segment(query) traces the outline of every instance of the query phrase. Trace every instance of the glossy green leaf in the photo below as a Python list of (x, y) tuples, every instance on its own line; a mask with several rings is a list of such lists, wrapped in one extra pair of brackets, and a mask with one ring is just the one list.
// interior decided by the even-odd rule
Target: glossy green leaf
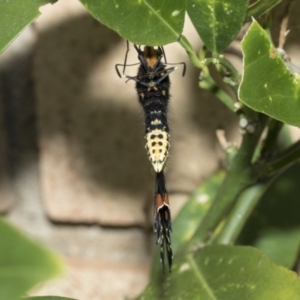
[(0, 219), (0, 235), (1, 239), (0, 248), (0, 299), (11, 300), (17, 299), (26, 293), (26, 292), (37, 284), (61, 273), (62, 269), (62, 264), (59, 258), (55, 255), (23, 235), (19, 231)]
[(183, 29), (186, 4), (186, 0), (174, 0), (170, 1), (152, 0), (138, 0), (134, 1), (114, 0), (81, 0), (89, 12), (98, 20), (102, 23), (115, 31), (124, 38), (136, 44), (153, 46), (158, 45), (162, 45), (177, 41), (181, 34)]
[(241, 28), (246, 15), (248, 4), (248, 0), (225, 0), (221, 1), (217, 0), (188, 0), (187, 10), (191, 20), (202, 40), (208, 49), (214, 53), (220, 53), (225, 50), (234, 39), (235, 39)]
[(267, 255), (271, 259), (276, 263), (291, 269), (294, 265), (298, 255), (300, 244), (300, 226), (297, 228), (295, 228), (288, 231), (283, 229), (273, 229), (269, 228), (261, 231), (259, 235), (255, 241), (255, 246)]
[[(224, 175), (224, 171), (219, 171), (207, 179), (198, 186), (191, 196), (187, 202), (183, 207), (175, 219), (172, 224), (172, 232), (171, 236), (172, 242), (172, 247), (173, 253), (176, 253), (177, 249), (183, 244), (189, 241), (190, 238), (192, 237), (209, 206), (216, 193), (218, 188), (222, 182)], [(160, 262), (160, 258), (159, 247), (155, 254), (153, 267), (152, 271), (152, 275), (158, 273), (162, 273), (162, 267)], [(170, 196), (170, 200), (172, 203), (172, 199)]]
[(242, 82), (240, 86), (239, 93), (240, 101), (255, 110), (266, 114), (278, 120), (291, 125), (300, 126), (300, 79), (299, 75), (294, 75), (290, 72), (272, 44), (267, 33), (263, 30), (257, 22), (254, 20), (242, 42), (242, 48), (244, 55), (244, 70)]
[(292, 268), (297, 257), (300, 245), (300, 222), (299, 213), (300, 209), (299, 192), (300, 163), (297, 163), (276, 179), (260, 200), (259, 204), (254, 211), (252, 215), (247, 222), (239, 238), (238, 243), (246, 245), (252, 245), (258, 248), (266, 254), (270, 259), (279, 264), (288, 268)]
[(34, 296), (36, 297), (31, 297), (21, 298), (21, 300), (75, 300), (77, 299), (71, 298), (69, 298), (57, 296)]
[(202, 218), (208, 209), (210, 205), (212, 200), (215, 196), (217, 192), (218, 188), (222, 182), (224, 178), (224, 171), (219, 171), (205, 180), (193, 193), (188, 201), (177, 216), (173, 224), (172, 243), (173, 249), (175, 253), (180, 245), (188, 241), (192, 237), (200, 222)]
[(53, 3), (57, 0), (1, 0), (0, 3), (0, 53), (19, 35), (21, 31), (35, 19), (40, 15), (39, 7), (49, 3)]
[(221, 245), (211, 245), (194, 252), (177, 257), (172, 274), (163, 275), (159, 278), (153, 278), (143, 294), (137, 299), (142, 300), (165, 299), (169, 300), (188, 299), (223, 300), (244, 299), (251, 300), (264, 299), (281, 300), (285, 299), (294, 300), (299, 300), (300, 290), (300, 279), (292, 272), (282, 267), (276, 265), (258, 250), (250, 247), (227, 246)]

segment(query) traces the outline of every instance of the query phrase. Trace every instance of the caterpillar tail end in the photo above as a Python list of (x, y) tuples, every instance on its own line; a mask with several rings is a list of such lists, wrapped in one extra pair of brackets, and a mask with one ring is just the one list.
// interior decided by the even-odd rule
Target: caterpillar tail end
[(165, 253), (166, 251), (168, 265), (169, 269), (169, 272), (171, 272), (173, 258), (173, 254), (171, 244), (171, 239), (170, 234), (172, 230), (171, 219), (171, 212), (170, 210), (168, 194), (166, 189), (164, 175), (162, 171), (156, 175), (156, 185), (154, 209), (155, 209), (154, 214), (154, 231), (157, 235), (156, 244), (160, 244), (160, 259), (163, 267), (163, 271), (165, 274)]

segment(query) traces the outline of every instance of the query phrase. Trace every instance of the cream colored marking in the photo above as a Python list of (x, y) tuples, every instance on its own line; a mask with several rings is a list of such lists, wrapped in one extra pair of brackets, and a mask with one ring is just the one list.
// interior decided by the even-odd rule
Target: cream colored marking
[(154, 120), (150, 122), (152, 123), (150, 124), (154, 125), (161, 124), (161, 120), (157, 119)]
[(173, 11), (171, 15), (174, 17), (178, 16), (180, 12), (179, 10), (174, 10), (176, 11)]
[(189, 263), (184, 263), (180, 266), (179, 271), (179, 272), (183, 272), (189, 270), (190, 268), (190, 267)]
[(156, 129), (146, 134), (145, 139), (146, 139), (146, 143), (145, 147), (147, 150), (148, 157), (152, 164), (156, 172), (161, 172), (168, 156), (168, 151), (170, 147), (170, 134), (164, 131), (159, 129)]
[(148, 85), (148, 89), (147, 90), (148, 92), (152, 90), (156, 91), (159, 89), (155, 86), (155, 82), (150, 82)]
[(203, 194), (199, 195), (196, 199), (196, 201), (200, 203), (200, 204), (204, 204), (209, 201), (210, 197), (209, 199), (209, 195), (205, 194)]

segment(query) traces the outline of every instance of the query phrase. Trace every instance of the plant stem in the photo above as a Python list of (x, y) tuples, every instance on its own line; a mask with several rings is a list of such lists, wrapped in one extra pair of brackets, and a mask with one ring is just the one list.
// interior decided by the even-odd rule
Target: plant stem
[(300, 157), (300, 140), (282, 152), (279, 156), (274, 159), (269, 161), (262, 164), (261, 162), (256, 164), (256, 167), (258, 170), (260, 177), (267, 177), (272, 175), (286, 168), (297, 161)]
[[(225, 224), (215, 239), (214, 237), (213, 243), (229, 244), (233, 244), (239, 235), (243, 228), (249, 216), (255, 207), (257, 203), (262, 196), (269, 187), (274, 181), (278, 176), (273, 176), (269, 182), (265, 184), (257, 184), (248, 188), (239, 196), (237, 201), (228, 218), (227, 219)], [(291, 163), (287, 162), (287, 158), (295, 158), (299, 157), (300, 141), (299, 141), (283, 152), (281, 159), (276, 158), (271, 164), (278, 167), (279, 161), (284, 165), (276, 169), (276, 175), (282, 174), (278, 171), (284, 171)], [(271, 131), (272, 141), (276, 140), (278, 133), (282, 127), (282, 123), (277, 121), (272, 123), (273, 119), (270, 121), (273, 125), (274, 132)], [(270, 146), (272, 144), (266, 143)], [(293, 159), (292, 162), (296, 162)]]
[(257, 184), (248, 188), (244, 191), (242, 193), (238, 198), (237, 202), (234, 207), (231, 211), (229, 216), (225, 224), (218, 235), (213, 241), (213, 243), (226, 244), (233, 244), (236, 240), (243, 228), (250, 215), (258, 202), (268, 187), (270, 185), (262, 184)]
[(191, 45), (185, 36), (182, 35), (178, 42), (179, 42), (181, 46), (185, 49), (193, 65), (197, 68), (203, 69), (212, 63), (215, 64), (219, 64), (223, 66), (229, 73), (230, 74), (230, 78), (229, 85), (234, 86), (236, 91), (237, 89), (240, 79), (240, 75), (239, 73), (231, 63), (231, 62), (224, 57), (224, 55), (216, 55), (212, 57), (208, 58), (205, 58), (205, 50), (200, 51), (199, 58), (197, 56)]
[(219, 87), (209, 73), (208, 67), (206, 67), (202, 69), (202, 71), (201, 80), (199, 84), (201, 88), (208, 90), (209, 90), (226, 106), (232, 111), (235, 112), (234, 101), (226, 92)]
[(223, 90), (215, 84), (212, 88), (211, 90), (220, 101), (232, 111), (235, 112), (234, 102), (232, 98)]
[(223, 55), (220, 55), (216, 58), (218, 59), (220, 64), (226, 68), (226, 69), (230, 74), (231, 80), (236, 84), (234, 85), (238, 87), (239, 83), (241, 77), (239, 73), (229, 60)]
[(191, 248), (193, 248), (195, 243), (200, 244), (204, 243), (216, 228), (234, 204), (238, 196), (244, 189), (252, 184), (254, 184), (257, 178), (251, 163), (252, 157), (266, 123), (267, 117), (263, 115), (260, 115), (260, 126), (257, 127), (254, 133), (246, 133), (244, 134), (241, 146), (237, 153), (237, 154), (233, 161), (230, 170), (229, 168), (224, 180), (218, 191), (216, 196), (210, 208), (200, 224), (191, 240)]
[(245, 19), (245, 23), (250, 21), (252, 16), (253, 17), (256, 18), (269, 11), (275, 6), (281, 2), (283, 0), (259, 0), (249, 6), (247, 13), (247, 15)]
[(284, 124), (281, 122), (274, 119), (270, 119), (268, 126), (268, 133), (266, 139), (265, 139), (263, 147), (261, 151), (262, 157), (264, 157), (269, 154), (271, 150), (272, 152), (272, 149), (276, 149), (276, 144), (278, 141), (278, 136)]
[(178, 41), (181, 46), (185, 49), (192, 63), (196, 68), (200, 68), (200, 69), (204, 67), (204, 66), (198, 58), (192, 46), (184, 35), (182, 35)]

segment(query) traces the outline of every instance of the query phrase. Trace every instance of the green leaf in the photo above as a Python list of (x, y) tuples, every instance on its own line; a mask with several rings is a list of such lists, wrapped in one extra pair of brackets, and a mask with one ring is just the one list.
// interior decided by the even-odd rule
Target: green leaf
[(21, 298), (21, 300), (75, 300), (77, 299), (71, 298), (62, 297), (56, 296), (34, 296), (36, 297), (31, 297)]
[(299, 111), (300, 95), (300, 84), (299, 75), (294, 75), (290, 72), (272, 44), (267, 34), (259, 25), (255, 20), (254, 20), (242, 42), (242, 48), (244, 55), (244, 71), (242, 81), (239, 90), (239, 95), (240, 101), (255, 110), (266, 114), (278, 120), (291, 125), (300, 126), (300, 115)]
[(62, 269), (62, 263), (58, 257), (23, 235), (19, 231), (0, 219), (0, 235), (1, 239), (0, 248), (0, 299), (10, 300), (14, 300), (22, 296), (27, 291), (39, 283), (61, 273)]
[(299, 192), (300, 163), (297, 163), (276, 179), (263, 196), (247, 222), (238, 240), (238, 244), (251, 245), (257, 247), (269, 257), (274, 262), (288, 268), (292, 268), (296, 260), (300, 244), (300, 222), (299, 213), (300, 209)]
[(102, 23), (115, 31), (124, 38), (136, 44), (153, 46), (166, 44), (177, 41), (181, 34), (183, 29), (186, 4), (186, 0), (174, 0), (170, 1), (154, 0), (138, 0), (134, 1), (114, 0), (81, 0), (89, 12), (98, 20)]
[(77, 299), (71, 298), (69, 298), (57, 296), (34, 296), (36, 297), (31, 297), (21, 298), (21, 300), (75, 300)]
[[(187, 202), (181, 210), (177, 216), (172, 224), (172, 233), (171, 237), (172, 241), (172, 249), (174, 254), (181, 245), (189, 241), (189, 240), (193, 235), (197, 228), (202, 218), (208, 209), (210, 205), (211, 201), (214, 197), (224, 177), (224, 171), (219, 171), (204, 181), (193, 193)], [(157, 249), (154, 259), (154, 262), (152, 270), (153, 275), (157, 273), (162, 273), (162, 267), (160, 261), (160, 256), (159, 249)], [(173, 201), (170, 196), (171, 203)]]
[(234, 39), (235, 39), (241, 28), (246, 15), (248, 4), (248, 0), (225, 0), (221, 1), (217, 0), (188, 0), (187, 10), (191, 20), (202, 40), (209, 50), (214, 53), (220, 53), (225, 50)]
[(0, 53), (19, 35), (24, 28), (40, 15), (39, 7), (44, 5), (48, 3), (53, 3), (58, 0), (0, 0), (0, 33)]
[(217, 192), (218, 188), (222, 182), (224, 178), (224, 171), (219, 171), (204, 181), (193, 193), (188, 201), (179, 213), (176, 218), (173, 225), (172, 242), (172, 248), (175, 253), (179, 247), (190, 239), (194, 234), (202, 218), (208, 209)]
[(270, 228), (261, 231), (256, 240), (254, 246), (261, 250), (264, 253), (275, 263), (290, 269), (293, 267), (297, 258), (300, 244), (300, 226), (290, 230)]
[(172, 300), (183, 299), (227, 300), (238, 299), (246, 299), (250, 300), (265, 299), (280, 300), (284, 299), (295, 300), (299, 300), (300, 290), (300, 279), (292, 272), (282, 267), (276, 265), (258, 250), (250, 247), (244, 247), (217, 245), (213, 245), (202, 248), (194, 253), (186, 254), (180, 257), (176, 257), (176, 261), (172, 274), (166, 275), (159, 278), (153, 278), (143, 294), (137, 299), (141, 300), (164, 299)]

